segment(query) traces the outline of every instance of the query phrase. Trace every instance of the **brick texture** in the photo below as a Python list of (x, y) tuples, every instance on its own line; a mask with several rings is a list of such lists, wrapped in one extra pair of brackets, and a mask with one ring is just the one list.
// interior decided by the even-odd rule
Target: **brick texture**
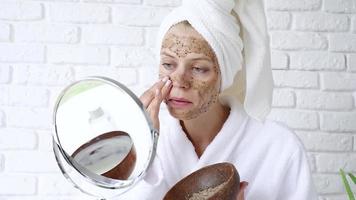
[[(116, 80), (128, 86), (138, 97), (158, 79), (158, 61), (155, 56), (155, 49), (158, 27), (164, 18), (172, 9), (181, 4), (182, 0), (8, 0), (0, 0), (0, 200), (63, 200), (92, 199), (76, 189), (64, 178), (55, 162), (52, 150), (52, 140), (53, 128), (52, 121), (53, 109), (58, 96), (64, 87), (73, 82), (88, 76), (105, 76)], [(338, 171), (341, 167), (346, 171), (356, 173), (356, 4), (356, 0), (265, 0), (268, 27), (270, 36), (271, 58), (275, 88), (273, 94), (272, 110), (268, 118), (281, 122), (293, 129), (306, 147), (315, 185), (319, 194), (319, 200), (343, 200), (347, 199)], [(352, 188), (356, 191), (356, 185)]]

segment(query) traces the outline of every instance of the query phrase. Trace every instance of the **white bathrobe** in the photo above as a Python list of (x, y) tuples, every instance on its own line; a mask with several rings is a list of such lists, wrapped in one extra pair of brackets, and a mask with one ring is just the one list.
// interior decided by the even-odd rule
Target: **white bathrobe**
[(225, 98), (225, 102), (231, 107), (230, 115), (220, 131), (204, 152), (200, 158), (197, 157), (194, 147), (180, 126), (179, 121), (169, 116), (161, 117), (161, 128), (156, 157), (145, 178), (132, 189), (120, 198), (127, 200), (157, 200), (162, 199), (167, 191), (177, 182), (194, 171), (211, 164), (221, 162), (229, 162), (234, 164), (239, 173), (241, 181), (247, 181), (249, 184), (245, 191), (245, 200), (316, 200), (317, 196), (313, 186), (305, 150), (302, 144), (293, 132), (287, 128), (276, 123), (268, 120), (263, 123), (257, 121), (249, 117), (244, 111), (242, 106), (231, 98)]

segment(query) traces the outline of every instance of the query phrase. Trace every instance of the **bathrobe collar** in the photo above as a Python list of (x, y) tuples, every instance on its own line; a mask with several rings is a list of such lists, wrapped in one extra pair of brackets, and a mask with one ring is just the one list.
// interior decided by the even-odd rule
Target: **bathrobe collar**
[(236, 151), (236, 147), (243, 137), (245, 124), (248, 120), (248, 116), (245, 112), (242, 105), (235, 99), (229, 96), (221, 97), (221, 101), (224, 105), (228, 105), (231, 109), (228, 117), (222, 128), (205, 150), (199, 159), (196, 153), (193, 145), (183, 130), (178, 120), (170, 116), (168, 118), (169, 124), (167, 133), (162, 133), (169, 144), (164, 150), (167, 157), (168, 162), (163, 164), (167, 166), (163, 168), (169, 168), (170, 173), (167, 177), (168, 184), (173, 184), (180, 179), (204, 166), (220, 162), (232, 162), (231, 154)]

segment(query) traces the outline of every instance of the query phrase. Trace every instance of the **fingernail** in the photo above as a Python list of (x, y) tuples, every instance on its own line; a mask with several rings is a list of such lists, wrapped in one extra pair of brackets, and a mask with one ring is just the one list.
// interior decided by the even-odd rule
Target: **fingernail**
[(169, 79), (167, 76), (163, 78), (162, 81), (165, 82)]
[(169, 86), (171, 84), (171, 80), (167, 80), (167, 83), (166, 81), (165, 86)]

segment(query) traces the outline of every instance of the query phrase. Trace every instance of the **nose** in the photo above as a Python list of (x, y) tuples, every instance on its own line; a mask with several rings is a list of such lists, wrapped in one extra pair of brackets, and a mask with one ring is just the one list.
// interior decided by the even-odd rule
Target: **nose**
[(185, 89), (189, 88), (191, 84), (190, 83), (190, 79), (189, 75), (186, 71), (184, 66), (178, 66), (175, 71), (170, 74), (170, 77), (172, 81), (173, 85), (173, 87), (183, 88)]

